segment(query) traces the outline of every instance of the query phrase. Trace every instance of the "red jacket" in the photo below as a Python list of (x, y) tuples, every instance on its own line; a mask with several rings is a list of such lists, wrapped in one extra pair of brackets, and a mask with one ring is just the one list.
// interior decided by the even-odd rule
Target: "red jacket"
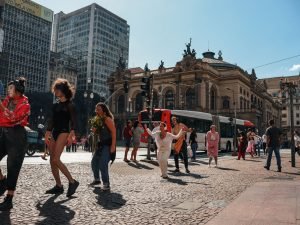
[[(4, 112), (0, 110), (0, 127), (13, 127), (18, 125), (23, 126), (29, 125), (28, 124), (28, 120), (30, 113), (30, 107), (27, 96), (21, 96), (14, 99), (11, 99), (8, 97), (5, 98), (2, 103), (5, 108)], [(7, 108), (10, 101), (15, 101), (16, 106), (15, 106), (15, 110), (11, 111)]]

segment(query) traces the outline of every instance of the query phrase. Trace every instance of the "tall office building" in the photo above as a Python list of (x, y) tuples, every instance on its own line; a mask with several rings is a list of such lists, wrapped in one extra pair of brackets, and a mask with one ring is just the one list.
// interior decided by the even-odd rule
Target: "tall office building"
[(125, 20), (98, 5), (94, 3), (94, 4), (88, 6), (73, 12), (66, 14), (62, 12), (55, 14), (54, 19), (52, 37), (52, 50), (73, 56), (78, 60), (78, 71), (77, 90), (88, 90), (97, 93), (101, 96), (107, 96), (108, 92), (108, 88), (106, 82), (109, 75), (115, 71), (120, 56), (122, 56), (127, 67), (129, 50), (129, 26)]
[(53, 18), (53, 11), (34, 2), (29, 0), (25, 1), (19, 0), (6, 0), (4, 6), (1, 11), (4, 35), (2, 54), (7, 58), (8, 62), (6, 65), (5, 73), (0, 73), (0, 78), (5, 85), (10, 80), (23, 75), (27, 80), (27, 91), (32, 92), (43, 92), (47, 91), (48, 68), (50, 52), (52, 22)]

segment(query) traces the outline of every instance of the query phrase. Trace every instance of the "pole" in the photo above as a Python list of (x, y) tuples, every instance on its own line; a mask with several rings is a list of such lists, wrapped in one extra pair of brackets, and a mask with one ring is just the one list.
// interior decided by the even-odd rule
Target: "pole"
[(237, 155), (236, 150), (236, 145), (237, 135), (236, 131), (237, 133), (236, 125), (237, 113), (236, 106), (236, 102), (234, 102), (234, 118), (235, 116), (234, 123), (234, 135), (233, 146), (233, 150), (234, 150), (232, 155), (235, 156)]
[[(153, 104), (153, 94), (154, 78), (154, 74), (151, 74), (150, 77), (151, 80), (149, 81), (151, 82), (150, 85), (150, 105), (149, 109), (150, 107), (149, 114), (149, 129), (152, 130), (152, 120), (153, 114), (152, 116)], [(152, 138), (149, 134), (148, 138), (148, 142), (147, 155), (147, 160), (151, 160), (150, 150), (152, 141)]]
[(293, 95), (294, 93), (293, 88), (291, 88), (289, 89), (290, 105), (290, 109), (291, 125), (291, 130), (290, 128), (291, 136), (291, 166), (294, 167), (295, 167), (295, 149), (294, 132), (294, 110)]

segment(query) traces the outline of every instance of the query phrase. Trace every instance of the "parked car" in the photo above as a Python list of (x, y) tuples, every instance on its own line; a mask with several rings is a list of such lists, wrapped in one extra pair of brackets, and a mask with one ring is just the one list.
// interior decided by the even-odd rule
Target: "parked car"
[(45, 141), (43, 137), (43, 135), (39, 135), (39, 132), (31, 129), (29, 127), (25, 127), (27, 134), (27, 147), (26, 154), (29, 156), (33, 156), (36, 152), (40, 152), (44, 151), (45, 147)]

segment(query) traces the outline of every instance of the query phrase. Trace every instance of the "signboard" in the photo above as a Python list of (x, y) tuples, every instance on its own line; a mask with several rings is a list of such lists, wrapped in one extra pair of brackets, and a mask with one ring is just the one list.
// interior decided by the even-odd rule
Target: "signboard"
[(34, 2), (29, 0), (5, 0), (5, 3), (15, 7), (33, 15), (41, 18), (50, 22), (54, 21), (53, 20), (53, 11)]

